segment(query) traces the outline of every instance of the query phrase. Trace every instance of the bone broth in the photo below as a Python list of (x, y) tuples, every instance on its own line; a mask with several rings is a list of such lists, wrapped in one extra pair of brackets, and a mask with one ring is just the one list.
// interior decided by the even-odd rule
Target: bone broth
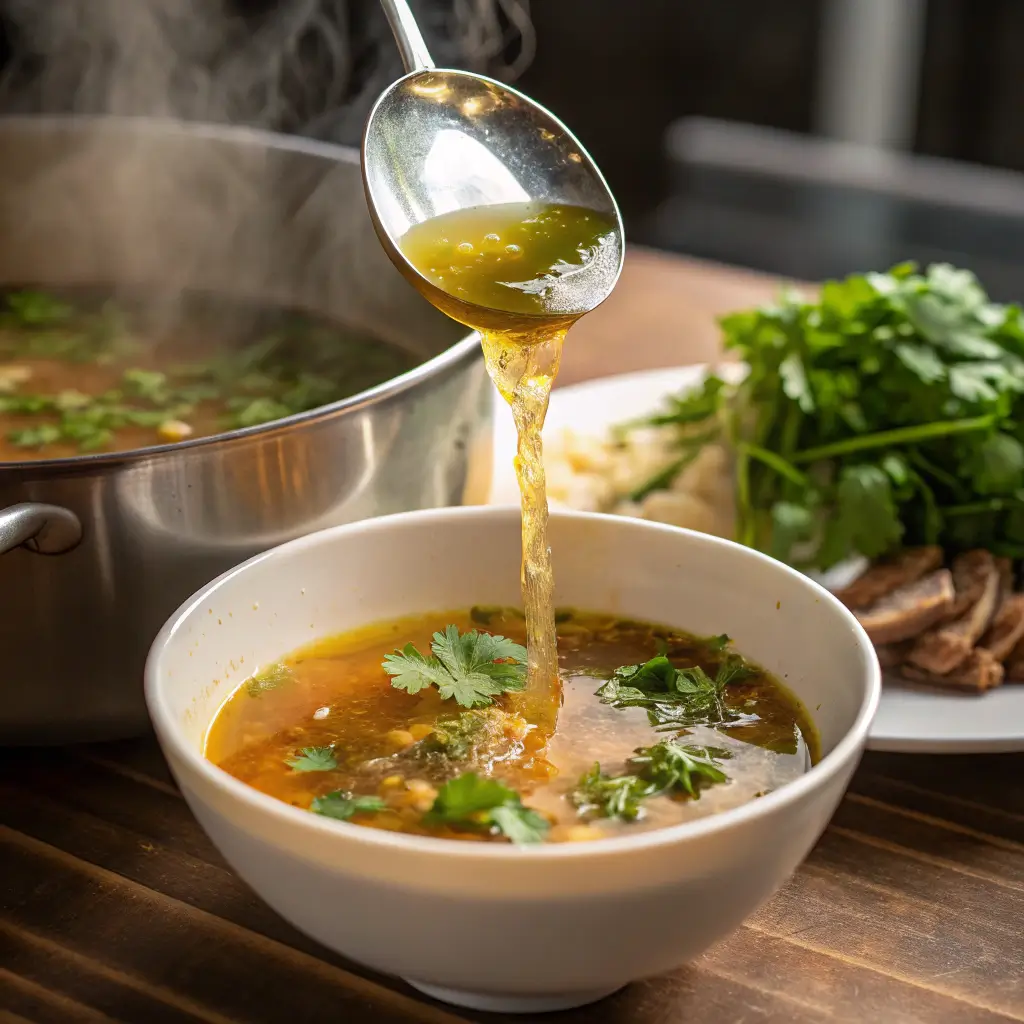
[(733, 650), (727, 637), (697, 638), (674, 629), (582, 612), (559, 610), (557, 651), (561, 688), (547, 699), (565, 700), (552, 738), (525, 717), (517, 699), (526, 683), (526, 623), (514, 609), (477, 608), (377, 625), (316, 643), (253, 676), (230, 697), (216, 717), (208, 736), (207, 757), (258, 790), (315, 813), (369, 827), (462, 840), (527, 843), (577, 841), (666, 826), (722, 811), (761, 796), (804, 772), (817, 755), (815, 733), (803, 708), (777, 680)]
[(553, 733), (558, 706), (551, 556), (547, 540), (547, 504), (541, 434), (566, 332), (607, 291), (617, 274), (621, 254), (614, 220), (604, 214), (577, 206), (537, 203), (518, 203), (472, 208), (432, 218), (410, 229), (399, 244), (404, 255), (436, 289), (428, 297), (444, 312), (482, 333), (486, 367), (500, 394), (511, 407), (518, 435), (516, 469), (521, 498), (523, 547), (522, 578), (529, 655), (528, 686), (522, 702), (525, 715), (547, 734)]
[(248, 307), (226, 299), (194, 295), (182, 297), (173, 318), (145, 296), (114, 299), (100, 293), (16, 289), (0, 295), (0, 462), (55, 458), (160, 445), (266, 423), (352, 396), (412, 368), (419, 361), (408, 352), (332, 323), (296, 312)]

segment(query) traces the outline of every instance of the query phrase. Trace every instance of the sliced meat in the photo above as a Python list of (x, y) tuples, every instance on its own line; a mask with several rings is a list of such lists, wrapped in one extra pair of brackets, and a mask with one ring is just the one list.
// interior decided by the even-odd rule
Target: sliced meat
[(953, 605), (955, 597), (952, 575), (949, 570), (941, 569), (896, 589), (867, 608), (853, 612), (875, 645), (889, 644), (913, 638), (948, 614)]
[(980, 601), (995, 572), (997, 588), (1000, 576), (996, 560), (988, 550), (976, 549), (957, 556), (952, 565), (953, 579), (956, 595), (954, 605), (950, 612), (949, 619), (958, 619), (970, 608)]
[(979, 646), (987, 650), (1000, 662), (1006, 661), (1012, 654), (1024, 635), (1024, 594), (1011, 593), (1003, 597), (988, 629), (979, 642)]
[(894, 590), (913, 582), (942, 565), (943, 551), (937, 545), (904, 550), (894, 557), (871, 565), (863, 574), (846, 587), (836, 592), (835, 596), (850, 609), (867, 608)]
[(1019, 683), (1024, 682), (1024, 638), (1021, 638), (1015, 645), (1009, 654), (1005, 659), (1005, 680), (1009, 682), (1015, 682)]
[(1024, 658), (1018, 659), (1011, 659), (1006, 662), (1005, 669), (1005, 681), (1012, 683), (1024, 683)]
[(967, 659), (975, 645), (987, 629), (995, 612), (1000, 595), (1001, 577), (999, 568), (989, 551), (966, 552), (954, 561), (952, 573), (956, 595), (953, 607), (962, 606), (965, 596), (974, 597), (974, 601), (966, 605), (958, 618), (928, 630), (920, 635), (907, 657), (907, 662), (930, 673), (941, 675), (951, 672)]
[(937, 687), (981, 693), (999, 685), (1004, 680), (1004, 667), (988, 650), (976, 647), (956, 669), (946, 674), (939, 674), (928, 672), (912, 664), (905, 664), (900, 671), (905, 679)]
[(914, 639), (899, 642), (876, 645), (875, 649), (881, 669), (895, 669), (902, 665), (914, 644)]

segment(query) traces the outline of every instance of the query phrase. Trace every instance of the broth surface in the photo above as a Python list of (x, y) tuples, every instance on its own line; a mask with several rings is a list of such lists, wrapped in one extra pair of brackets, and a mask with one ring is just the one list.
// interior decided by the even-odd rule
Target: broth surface
[[(676, 667), (702, 666), (711, 674), (727, 655), (714, 640), (701, 640), (676, 630), (580, 612), (559, 612), (558, 655), (564, 702), (554, 736), (548, 737), (517, 714), (513, 695), (496, 699), (495, 707), (469, 713), (488, 723), (476, 736), (474, 749), (465, 757), (431, 754), (423, 747), (463, 711), (432, 688), (413, 695), (395, 688), (381, 666), (383, 656), (410, 641), (426, 652), (433, 632), (451, 622), (462, 632), (484, 630), (522, 641), (527, 635), (522, 615), (512, 609), (478, 609), (397, 621), (324, 640), (294, 653), (280, 665), (247, 681), (227, 700), (210, 727), (206, 756), (246, 784), (302, 809), (335, 791), (382, 798), (387, 807), (352, 819), (370, 827), (470, 840), (499, 840), (501, 836), (428, 824), (423, 821), (441, 785), (468, 771), (503, 781), (551, 822), (548, 841), (575, 841), (661, 827), (720, 812), (765, 794), (803, 773), (818, 756), (816, 734), (803, 707), (777, 680), (750, 663), (747, 676), (729, 685), (724, 696), (731, 720), (718, 726), (698, 725), (685, 729), (654, 727), (641, 707), (618, 708), (602, 702), (595, 692), (620, 666), (642, 663), (664, 651)], [(633, 751), (669, 739), (724, 750), (721, 765), (729, 780), (702, 790), (698, 798), (658, 795), (644, 801), (640, 820), (625, 821), (582, 813), (571, 800), (582, 776), (599, 763), (603, 773), (620, 774)], [(300, 771), (288, 766), (304, 748), (331, 748), (337, 766), (327, 771)]]
[(189, 296), (173, 317), (147, 306), (145, 299), (114, 301), (92, 293), (55, 293), (21, 289), (0, 294), (0, 462), (68, 457), (90, 452), (131, 450), (261, 424), (349, 397), (409, 370), (420, 361), (408, 352), (337, 325), (295, 312), (252, 308), (209, 297)]
[(518, 438), (515, 466), (521, 496), (523, 561), (521, 571), (529, 656), (529, 685), (522, 701), (524, 714), (549, 736), (554, 730), (559, 703), (552, 697), (558, 686), (551, 557), (547, 537), (548, 512), (541, 435), (553, 383), (558, 371), (564, 338), (571, 325), (607, 292), (618, 270), (620, 249), (615, 221), (607, 215), (577, 206), (533, 202), (479, 207), (441, 215), (414, 226), (400, 240), (401, 251), (420, 272), (444, 293), (428, 296), (443, 312), (481, 332), (487, 369), (500, 394), (511, 407)]

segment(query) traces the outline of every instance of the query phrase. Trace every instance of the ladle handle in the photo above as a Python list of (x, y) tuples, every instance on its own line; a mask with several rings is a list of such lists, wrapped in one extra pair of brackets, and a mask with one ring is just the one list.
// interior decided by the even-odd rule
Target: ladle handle
[(380, 0), (399, 48), (407, 72), (431, 69), (435, 67), (415, 18), (406, 0)]

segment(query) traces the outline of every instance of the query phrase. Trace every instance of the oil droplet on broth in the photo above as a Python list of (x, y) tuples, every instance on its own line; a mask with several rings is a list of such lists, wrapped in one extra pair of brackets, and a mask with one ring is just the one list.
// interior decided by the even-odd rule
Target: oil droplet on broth
[(522, 705), (523, 714), (548, 737), (552, 734), (561, 700), (553, 604), (553, 576), (547, 534), (548, 514), (541, 434), (566, 332), (574, 322), (606, 295), (618, 271), (621, 243), (613, 217), (578, 206), (538, 203), (518, 203), (479, 207), (438, 216), (411, 228), (398, 243), (405, 257), (437, 290), (430, 294), (431, 301), (449, 316), (481, 332), (487, 369), (498, 391), (511, 407), (518, 437), (515, 464), (522, 506), (522, 590), (527, 622), (528, 682)]

